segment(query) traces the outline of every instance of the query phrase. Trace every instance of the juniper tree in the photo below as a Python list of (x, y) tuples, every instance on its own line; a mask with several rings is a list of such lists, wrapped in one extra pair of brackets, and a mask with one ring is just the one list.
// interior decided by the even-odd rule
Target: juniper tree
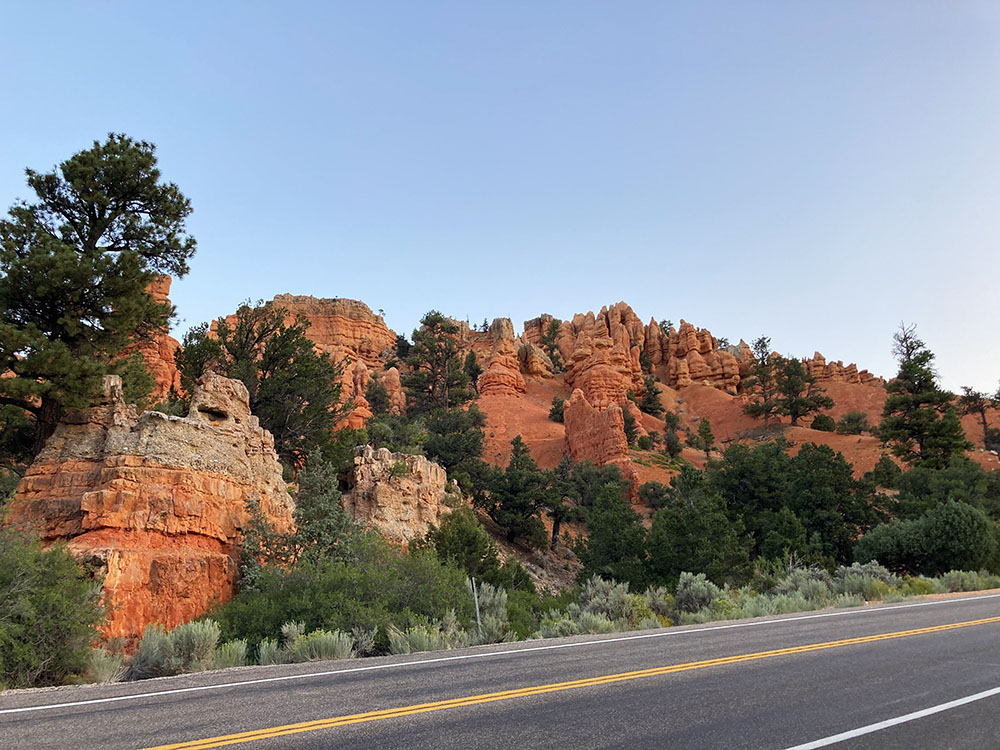
[[(35, 194), (34, 202), (18, 202), (0, 224), (0, 370), (11, 375), (0, 380), (0, 405), (15, 407), (31, 421), (31, 453), (37, 453), (57, 425), (64, 408), (88, 406), (99, 391), (102, 376), (114, 370), (115, 357), (131, 342), (165, 331), (173, 309), (168, 304), (157, 302), (146, 289), (159, 273), (185, 276), (196, 242), (186, 231), (185, 222), (191, 211), (190, 202), (173, 183), (162, 182), (153, 144), (112, 133), (106, 140), (71, 156), (49, 172), (26, 171), (28, 185)], [(6, 419), (4, 431), (18, 422)]]

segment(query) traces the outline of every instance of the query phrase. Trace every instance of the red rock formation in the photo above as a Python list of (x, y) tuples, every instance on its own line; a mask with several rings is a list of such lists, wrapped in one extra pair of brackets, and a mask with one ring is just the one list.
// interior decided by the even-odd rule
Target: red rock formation
[(576, 315), (570, 325), (575, 338), (572, 348), (565, 359), (567, 371), (565, 379), (568, 385), (582, 390), (589, 402), (601, 409), (613, 404), (625, 406), (629, 389), (640, 395), (644, 389), (642, 374), (639, 364), (639, 349), (632, 341), (645, 341), (645, 328), (629, 307), (621, 302), (609, 308), (603, 308), (599, 314)]
[(208, 374), (198, 383), (186, 419), (149, 411), (140, 416), (123, 401), (120, 377), (108, 376), (103, 401), (90, 410), (68, 414), (22, 479), (11, 502), (9, 523), (36, 526), (45, 541), (66, 540), (73, 553), (105, 567), (104, 589), (112, 612), (104, 633), (109, 637), (136, 635), (151, 621), (173, 626), (204, 613), (214, 603), (233, 595), (237, 572), (235, 554), (238, 538), (247, 517), (245, 506), (250, 497), (257, 499), (266, 517), (282, 531), (291, 528), (292, 501), (286, 490), (271, 436), (250, 413), (247, 390), (240, 382)]
[(839, 382), (883, 386), (885, 381), (866, 370), (859, 371), (854, 363), (845, 366), (842, 361), (828, 362), (819, 352), (815, 352), (813, 357), (803, 360), (806, 370), (820, 382)]
[(406, 410), (406, 395), (402, 388), (399, 370), (395, 366), (382, 372), (377, 378), (379, 383), (386, 389), (389, 399), (389, 413), (401, 415), (405, 414)]
[(386, 326), (382, 317), (374, 314), (368, 306), (361, 302), (343, 298), (321, 298), (283, 294), (273, 298), (273, 304), (288, 310), (290, 323), (298, 315), (304, 316), (310, 323), (305, 335), (315, 344), (317, 350), (330, 355), (335, 362), (346, 361), (342, 382), (342, 399), (354, 398), (355, 408), (340, 425), (355, 428), (363, 427), (372, 414), (365, 395), (370, 369), (381, 370), (384, 362), (394, 356), (396, 334)]
[(564, 405), (564, 420), (568, 452), (574, 462), (590, 461), (599, 466), (610, 464), (618, 465), (630, 487), (630, 495), (633, 503), (638, 502), (638, 478), (629, 456), (629, 450), (624, 431), (624, 414), (622, 408), (613, 403), (603, 410), (591, 405), (581, 389), (576, 388)]
[(441, 519), (450, 509), (446, 503), (447, 498), (462, 499), (457, 489), (450, 493), (445, 469), (424, 457), (392, 452), (385, 448), (376, 450), (370, 446), (364, 446), (356, 450), (353, 471), (349, 478), (350, 488), (343, 496), (343, 505), (358, 521), (377, 528), (379, 534), (390, 541), (402, 544), (427, 533), (431, 525), (439, 525)]
[[(166, 398), (172, 390), (177, 393), (181, 393), (180, 374), (177, 368), (174, 355), (180, 345), (178, 341), (165, 333), (161, 333), (146, 341), (138, 342), (127, 347), (122, 353), (123, 358), (136, 351), (140, 354), (154, 380), (154, 385), (150, 399), (154, 404)], [(147, 290), (159, 304), (169, 303), (168, 297), (172, 280), (169, 275), (159, 275)]]
[(518, 397), (526, 393), (526, 385), (520, 371), (518, 359), (518, 348), (515, 342), (512, 323), (509, 319), (499, 318), (494, 320), (490, 328), (490, 333), (493, 339), (493, 346), (484, 371), (478, 378), (477, 389), (480, 395), (487, 396), (501, 395)]
[(292, 318), (297, 315), (302, 315), (311, 323), (305, 334), (315, 343), (317, 350), (329, 354), (337, 361), (347, 357), (351, 363), (361, 361), (371, 368), (381, 368), (384, 361), (392, 356), (395, 345), (395, 333), (386, 326), (382, 317), (374, 314), (368, 306), (361, 302), (343, 298), (320, 298), (282, 294), (275, 297), (272, 303), (287, 310)]
[(666, 342), (666, 356), (661, 358), (665, 364), (667, 385), (675, 388), (684, 387), (693, 383), (706, 384), (733, 393), (737, 391), (740, 381), (740, 361), (731, 351), (719, 349), (717, 340), (706, 329), (698, 329), (682, 319), (678, 330), (671, 330)]
[(350, 414), (339, 426), (344, 426), (354, 429), (359, 429), (364, 427), (365, 422), (373, 416), (369, 403), (365, 395), (366, 390), (371, 377), (367, 367), (363, 361), (358, 361), (352, 366), (346, 367), (342, 380), (342, 396), (343, 400), (353, 399), (354, 407)]
[(551, 377), (553, 373), (553, 365), (551, 359), (540, 346), (529, 342), (522, 343), (518, 350), (518, 359), (520, 370), (527, 375), (543, 378)]

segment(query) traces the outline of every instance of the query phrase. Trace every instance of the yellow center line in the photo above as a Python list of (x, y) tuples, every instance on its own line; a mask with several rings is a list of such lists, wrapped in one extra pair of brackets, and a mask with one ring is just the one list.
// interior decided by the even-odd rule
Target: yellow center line
[(750, 661), (939, 632), (974, 626), (1000, 622), (1000, 616), (949, 624), (811, 644), (638, 670), (483, 694), (291, 724), (155, 747), (146, 750), (199, 750), (348, 725), (511, 699), (541, 694), (594, 686)]

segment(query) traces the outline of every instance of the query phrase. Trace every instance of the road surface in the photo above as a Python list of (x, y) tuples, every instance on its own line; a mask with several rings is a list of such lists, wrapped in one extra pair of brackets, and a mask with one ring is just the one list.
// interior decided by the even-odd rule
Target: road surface
[(116, 685), (0, 693), (0, 748), (258, 748), (378, 748), (385, 750), (520, 748), (745, 748), (779, 750), (833, 747), (848, 750), (867, 748), (1000, 748), (1000, 594), (988, 594), (605, 636), (585, 636), (404, 656), (220, 671)]

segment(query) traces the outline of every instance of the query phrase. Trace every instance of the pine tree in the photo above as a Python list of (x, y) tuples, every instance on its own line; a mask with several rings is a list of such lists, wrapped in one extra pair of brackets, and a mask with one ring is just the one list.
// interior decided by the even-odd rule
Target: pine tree
[(463, 369), (472, 387), (478, 392), (478, 386), (477, 382), (479, 377), (483, 371), (482, 367), (478, 363), (475, 351), (469, 350), (464, 361)]
[(552, 318), (549, 322), (541, 338), (541, 344), (543, 349), (549, 357), (552, 363), (554, 372), (558, 373), (563, 371), (560, 351), (557, 345), (557, 340), (559, 332), (560, 321)]
[(791, 425), (797, 425), (799, 419), (818, 412), (825, 408), (831, 408), (835, 403), (816, 383), (816, 379), (805, 368), (801, 360), (794, 357), (782, 360), (776, 374), (776, 391), (777, 413), (791, 417)]
[(432, 310), (421, 321), (422, 328), (413, 332), (413, 341), (405, 360), (411, 371), (402, 377), (402, 383), (412, 405), (406, 412), (411, 415), (426, 413), (435, 408), (449, 408), (468, 403), (474, 396), (460, 351), (458, 326), (439, 312)]
[(622, 494), (621, 485), (613, 482), (601, 487), (587, 520), (588, 532), (586, 540), (576, 546), (576, 551), (583, 565), (580, 576), (581, 580), (596, 575), (609, 579), (628, 583), (636, 587), (642, 586), (646, 581), (646, 531), (640, 518)]
[(968, 386), (962, 386), (963, 395), (959, 399), (959, 405), (964, 415), (974, 415), (979, 418), (983, 432), (984, 447), (990, 448), (991, 440), (990, 429), (988, 423), (988, 411), (991, 407), (996, 408), (997, 398), (989, 396)]
[(779, 405), (777, 399), (777, 374), (781, 364), (781, 358), (770, 351), (770, 338), (761, 336), (751, 344), (754, 360), (751, 370), (751, 376), (744, 384), (745, 390), (753, 391), (752, 401), (745, 407), (744, 412), (748, 415), (755, 418), (763, 418), (766, 428), (771, 417), (778, 413)]
[(651, 375), (647, 375), (643, 378), (644, 384), (644, 390), (642, 398), (638, 404), (639, 409), (644, 412), (653, 416), (658, 416), (665, 411), (659, 399), (659, 392), (657, 388), (655, 378)]
[(715, 438), (712, 432), (710, 422), (707, 418), (701, 418), (698, 429), (696, 433), (689, 433), (687, 441), (688, 445), (704, 452), (707, 460), (711, 458), (711, 451), (715, 444)]
[(900, 364), (898, 375), (884, 386), (888, 394), (883, 411), (883, 418), (878, 434), (894, 455), (913, 466), (943, 469), (947, 466), (952, 455), (959, 454), (972, 447), (966, 439), (957, 413), (951, 403), (953, 396), (939, 387), (932, 366), (934, 355), (915, 334), (915, 326), (901, 325), (893, 337), (894, 343), (893, 352)]
[(13, 376), (0, 379), (0, 405), (12, 406), (30, 415), (33, 426), (31, 453), (37, 453), (56, 426), (65, 407), (87, 407), (100, 389), (102, 376), (113, 371), (115, 358), (128, 343), (165, 331), (172, 311), (169, 305), (157, 303), (146, 290), (159, 272), (182, 277), (195, 250), (195, 240), (186, 234), (185, 221), (192, 209), (175, 184), (161, 182), (153, 144), (110, 133), (106, 141), (74, 155), (47, 174), (26, 170), (28, 184), (37, 197), (34, 203), (17, 203), (0, 223), (0, 370)]
[(483, 502), (488, 514), (500, 527), (509, 541), (522, 540), (534, 546), (544, 546), (546, 539), (545, 528), (538, 516), (541, 509), (548, 507), (552, 476), (539, 469), (519, 434), (511, 442), (512, 449), (509, 463), (504, 471), (495, 471), (489, 486), (488, 496)]
[(354, 407), (350, 402), (341, 403), (341, 383), (345, 362), (336, 363), (326, 354), (319, 354), (306, 334), (310, 322), (301, 315), (289, 324), (287, 310), (270, 302), (241, 305), (231, 320), (217, 319), (214, 335), (209, 335), (209, 324), (200, 324), (184, 335), (183, 346), (175, 355), (184, 389), (190, 394), (196, 380), (207, 370), (242, 381), (249, 392), (251, 411), (274, 437), (276, 451), (283, 462), (290, 466), (302, 466), (315, 449), (327, 446), (332, 438), (333, 428)]

